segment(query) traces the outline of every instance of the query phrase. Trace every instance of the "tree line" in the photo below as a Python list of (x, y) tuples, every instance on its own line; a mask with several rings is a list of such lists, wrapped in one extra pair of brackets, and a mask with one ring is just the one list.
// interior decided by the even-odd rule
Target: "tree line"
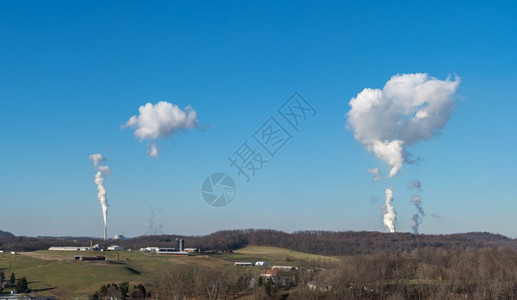
[(250, 245), (275, 246), (314, 254), (333, 255), (368, 254), (383, 250), (390, 251), (408, 250), (427, 247), (451, 249), (481, 248), (489, 246), (500, 246), (517, 247), (517, 241), (498, 234), (484, 233), (470, 233), (443, 235), (433, 235), (402, 233), (361, 232), (345, 231), (340, 232), (326, 231), (301, 231), (290, 233), (274, 230), (248, 229), (246, 230), (233, 230), (219, 231), (208, 235), (200, 236), (160, 235), (142, 236), (124, 240), (104, 241), (99, 239), (79, 238), (29, 237), (20, 237), (0, 238), (0, 248), (12, 251), (31, 251), (47, 249), (52, 246), (89, 246), (90, 242), (108, 246), (114, 243), (130, 249), (137, 249), (148, 246), (167, 247), (173, 247), (175, 238), (184, 238), (186, 247), (192, 247), (212, 251), (230, 251)]

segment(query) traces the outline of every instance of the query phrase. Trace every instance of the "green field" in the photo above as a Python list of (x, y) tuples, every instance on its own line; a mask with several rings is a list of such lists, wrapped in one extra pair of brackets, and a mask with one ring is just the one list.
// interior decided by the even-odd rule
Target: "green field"
[(325, 256), (305, 253), (282, 248), (262, 246), (249, 246), (247, 247), (232, 252), (234, 253), (229, 253), (217, 254), (216, 257), (234, 262), (236, 261), (245, 262), (266, 261), (270, 266), (277, 265), (299, 266), (302, 261), (334, 262), (340, 260), (335, 257)]
[[(273, 247), (250, 246), (230, 253), (188, 256), (173, 256), (165, 257), (141, 253), (136, 251), (92, 252), (49, 251), (21, 252), (16, 255), (8, 253), (0, 254), (0, 269), (9, 277), (11, 273), (15, 273), (17, 278), (26, 277), (29, 283), (29, 287), (39, 295), (51, 295), (66, 299), (75, 298), (86, 298), (100, 288), (101, 285), (113, 282), (118, 283), (126, 280), (131, 284), (141, 283), (150, 287), (153, 281), (165, 270), (182, 265), (195, 265), (201, 267), (223, 267), (233, 268), (233, 262), (240, 261), (267, 261), (269, 265), (287, 265), (298, 266), (303, 260), (332, 262), (338, 258), (315, 255)], [(82, 262), (73, 260), (76, 255), (90, 256), (101, 255), (108, 257), (108, 261), (86, 261)]]

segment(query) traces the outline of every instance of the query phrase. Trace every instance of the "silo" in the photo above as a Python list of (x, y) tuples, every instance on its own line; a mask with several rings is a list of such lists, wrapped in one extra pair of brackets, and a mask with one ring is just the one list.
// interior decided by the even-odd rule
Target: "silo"
[(185, 240), (181, 239), (179, 241), (179, 251), (184, 251), (184, 241)]
[(174, 247), (176, 251), (181, 251), (179, 250), (180, 246), (179, 244), (179, 240), (177, 237), (175, 240), (175, 247)]

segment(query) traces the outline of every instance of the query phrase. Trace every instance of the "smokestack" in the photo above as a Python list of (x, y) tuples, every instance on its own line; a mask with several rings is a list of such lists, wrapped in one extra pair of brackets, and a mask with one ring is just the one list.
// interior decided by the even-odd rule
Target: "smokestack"
[(104, 226), (104, 240), (107, 240), (107, 214), (108, 206), (107, 195), (107, 191), (104, 184), (104, 177), (110, 176), (110, 170), (108, 166), (103, 165), (99, 165), (100, 162), (104, 162), (107, 160), (100, 154), (93, 154), (89, 156), (89, 159), (93, 161), (94, 168), (97, 170), (94, 181), (97, 186), (98, 193), (97, 196), (98, 200), (101, 205), (102, 212), (103, 216)]

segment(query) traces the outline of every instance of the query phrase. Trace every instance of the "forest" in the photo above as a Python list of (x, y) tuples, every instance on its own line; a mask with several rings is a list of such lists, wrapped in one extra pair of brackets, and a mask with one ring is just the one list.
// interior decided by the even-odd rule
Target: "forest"
[(407, 251), (429, 247), (433, 248), (452, 249), (460, 250), (470, 248), (481, 248), (491, 246), (503, 246), (513, 248), (517, 246), (517, 241), (499, 234), (486, 233), (469, 233), (442, 235), (435, 235), (403, 233), (360, 232), (348, 231), (335, 232), (331, 231), (300, 231), (292, 233), (266, 229), (247, 229), (243, 230), (227, 230), (201, 236), (165, 235), (157, 235), (141, 236), (124, 240), (106, 241), (97, 238), (75, 237), (0, 237), (0, 249), (14, 251), (28, 251), (45, 250), (52, 246), (89, 246), (90, 242), (106, 246), (116, 243), (127, 249), (137, 249), (150, 246), (165, 247), (173, 247), (174, 238), (184, 238), (186, 247), (200, 248), (204, 251), (230, 251), (251, 245), (279, 247), (314, 254), (339, 256), (343, 255), (364, 254), (371, 254), (380, 251)]

